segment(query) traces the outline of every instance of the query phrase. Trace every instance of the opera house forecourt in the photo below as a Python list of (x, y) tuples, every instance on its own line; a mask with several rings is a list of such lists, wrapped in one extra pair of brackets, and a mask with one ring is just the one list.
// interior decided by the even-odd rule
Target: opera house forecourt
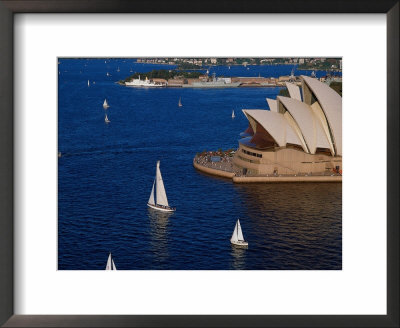
[(267, 98), (269, 110), (261, 109), (242, 109), (249, 123), (248, 128), (240, 134), (239, 147), (231, 159), (228, 159), (229, 165), (210, 163), (207, 159), (196, 157), (194, 161), (194, 166), (203, 172), (232, 178), (234, 182), (329, 182), (342, 182), (342, 97), (327, 84), (321, 82), (316, 78), (301, 75), (301, 88), (294, 83), (286, 82), (287, 87), (290, 97), (278, 96), (276, 100)]

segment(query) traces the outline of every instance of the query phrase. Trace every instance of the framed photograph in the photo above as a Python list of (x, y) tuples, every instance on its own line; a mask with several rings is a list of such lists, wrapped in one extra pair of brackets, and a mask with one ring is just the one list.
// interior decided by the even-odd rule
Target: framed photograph
[(2, 79), (0, 182), (1, 208), (0, 250), (5, 270), (0, 270), (0, 323), (6, 327), (17, 326), (178, 326), (242, 326), (289, 327), (312, 326), (398, 327), (398, 290), (398, 85), (399, 1), (373, 2), (361, 9), (358, 3), (316, 2), (299, 5), (296, 0), (279, 3), (196, 3), (188, 7), (179, 2), (141, 4), (131, 1), (94, 1), (82, 4), (65, 1), (0, 1)]

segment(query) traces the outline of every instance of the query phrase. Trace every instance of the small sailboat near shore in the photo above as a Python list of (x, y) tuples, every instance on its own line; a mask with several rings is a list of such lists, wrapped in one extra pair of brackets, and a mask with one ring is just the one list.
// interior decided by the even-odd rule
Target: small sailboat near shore
[(177, 208), (170, 207), (168, 203), (167, 197), (163, 181), (160, 169), (160, 161), (157, 161), (156, 172), (156, 176), (154, 180), (153, 185), (149, 199), (147, 204), (150, 208), (161, 211), (166, 212), (174, 212)]
[(105, 123), (107, 123), (107, 124), (111, 122), (108, 118), (107, 114), (105, 114)]
[(236, 118), (235, 117), (235, 114), (233, 109), (232, 111), (232, 119)]
[(233, 232), (232, 236), (230, 240), (231, 244), (238, 246), (246, 247), (248, 246), (248, 242), (244, 240), (244, 238), (241, 227), (239, 219), (238, 219), (236, 223), (235, 228)]
[(108, 104), (107, 100), (105, 99), (103, 104), (103, 108), (106, 109), (110, 107)]
[(111, 253), (110, 251), (106, 266), (105, 270), (114, 270), (116, 271), (117, 269), (115, 265), (114, 260)]
[(180, 96), (178, 103), (178, 107), (182, 107), (183, 106), (181, 101), (181, 97)]

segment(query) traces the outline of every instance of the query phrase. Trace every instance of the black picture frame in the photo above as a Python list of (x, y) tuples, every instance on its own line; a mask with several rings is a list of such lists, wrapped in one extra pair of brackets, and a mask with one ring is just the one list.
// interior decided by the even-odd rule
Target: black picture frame
[[(63, 0), (40, 0), (36, 1), (0, 0), (0, 61), (2, 68), (0, 76), (0, 150), (0, 256), (1, 260), (0, 271), (0, 324), (8, 327), (181, 327), (399, 327), (399, 154), (399, 1), (393, 0), (310, 0), (306, 1), (298, 0), (263, 1), (251, 0), (204, 0), (196, 2), (180, 0), (154, 0), (150, 1), (122, 0), (99, 0), (85, 1)], [(15, 13), (384, 13), (387, 17), (387, 315), (291, 315), (287, 316), (275, 315), (230, 316), (218, 315), (209, 316), (165, 315), (119, 315), (115, 316), (65, 315), (14, 315), (13, 244), (14, 173), (13, 150), (14, 117), (13, 108), (13, 35), (14, 17)]]

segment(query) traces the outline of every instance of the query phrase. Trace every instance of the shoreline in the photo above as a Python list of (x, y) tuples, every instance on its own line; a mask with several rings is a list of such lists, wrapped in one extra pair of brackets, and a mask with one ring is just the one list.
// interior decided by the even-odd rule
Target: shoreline
[(237, 173), (215, 168), (205, 166), (197, 162), (195, 157), (193, 160), (193, 164), (194, 168), (201, 172), (214, 176), (230, 179), (235, 183), (301, 183), (319, 183), (323, 182), (336, 183), (342, 183), (342, 175), (297, 175), (275, 176), (245, 176), (237, 175)]
[[(249, 66), (292, 66), (295, 64), (286, 64), (282, 63), (276, 64), (248, 64), (245, 66), (242, 64), (216, 65), (214, 64), (210, 65), (206, 65), (202, 67), (194, 68), (179, 68), (179, 65), (175, 64), (163, 63), (155, 63), (139, 62), (135, 62), (138, 64), (159, 65), (173, 66), (177, 66), (177, 69), (182, 70), (206, 70), (210, 68), (211, 67), (216, 67), (221, 66), (219, 67), (240, 66), (246, 67)], [(300, 68), (296, 66), (296, 70), (304, 70), (309, 71), (307, 70), (322, 71), (329, 71), (333, 69), (329, 68)], [(334, 69), (334, 71), (338, 72), (342, 72), (342, 69)]]

